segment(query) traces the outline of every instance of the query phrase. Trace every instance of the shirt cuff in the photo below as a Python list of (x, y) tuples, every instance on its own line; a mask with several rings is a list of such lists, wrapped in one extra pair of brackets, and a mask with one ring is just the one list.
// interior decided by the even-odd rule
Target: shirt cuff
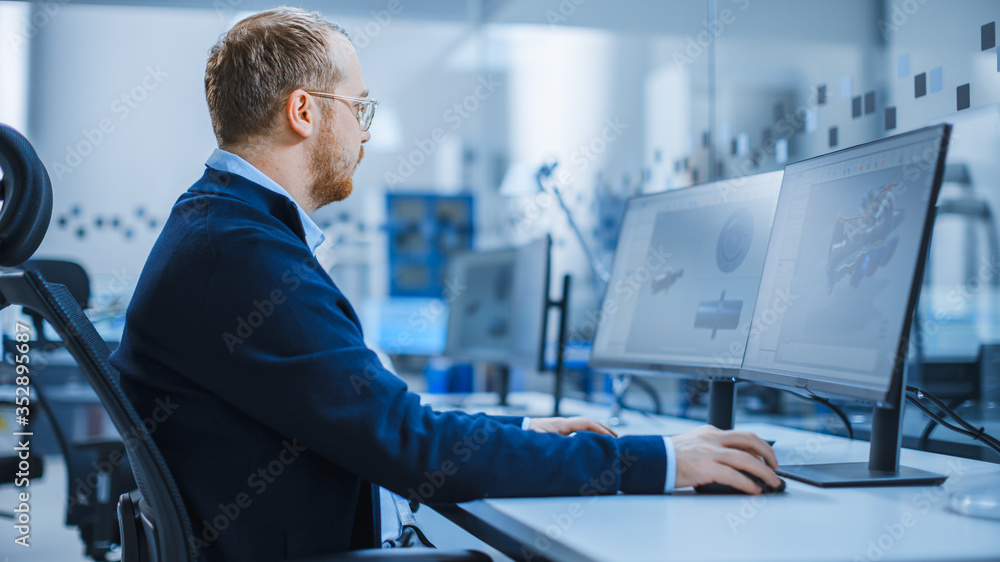
[(666, 449), (666, 476), (664, 493), (671, 493), (675, 490), (676, 484), (676, 454), (674, 446), (670, 437), (663, 436)]
[(530, 424), (531, 418), (527, 417), (524, 417), (522, 421), (521, 428), (522, 430), (526, 431), (530, 429)]

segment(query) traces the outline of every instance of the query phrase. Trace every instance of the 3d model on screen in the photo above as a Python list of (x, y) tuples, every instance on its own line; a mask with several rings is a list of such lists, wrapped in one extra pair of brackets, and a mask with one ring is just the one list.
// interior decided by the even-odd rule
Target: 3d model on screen
[(741, 208), (732, 214), (724, 224), (717, 243), (716, 259), (719, 268), (724, 274), (733, 271), (741, 264), (751, 248), (754, 224), (753, 214), (749, 209)]
[(902, 183), (897, 181), (878, 188), (868, 188), (856, 213), (851, 217), (838, 216), (833, 232), (827, 264), (827, 290), (830, 295), (836, 283), (845, 276), (850, 276), (850, 285), (856, 289), (864, 276), (872, 276), (878, 268), (887, 265), (893, 255), (899, 240), (898, 236), (889, 237), (904, 221), (904, 210), (895, 208), (895, 191)]
[(679, 278), (683, 276), (684, 271), (683, 268), (677, 269), (669, 268), (664, 272), (656, 275), (652, 278), (651, 289), (652, 294), (665, 293), (676, 283)]
[(719, 299), (710, 301), (703, 301), (698, 304), (695, 321), (695, 328), (703, 328), (712, 330), (711, 338), (714, 339), (718, 330), (734, 330), (738, 328), (743, 304), (743, 300), (726, 300), (724, 290)]

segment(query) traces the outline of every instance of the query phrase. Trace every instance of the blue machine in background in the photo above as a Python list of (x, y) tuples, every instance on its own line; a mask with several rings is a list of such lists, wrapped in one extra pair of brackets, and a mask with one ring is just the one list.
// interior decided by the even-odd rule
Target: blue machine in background
[(473, 199), (471, 195), (446, 196), (425, 194), (387, 194), (387, 217), (389, 268), (389, 292), (391, 296), (407, 296), (440, 298), (445, 288), (443, 283), (448, 257), (455, 252), (471, 249), (474, 231), (473, 214)]

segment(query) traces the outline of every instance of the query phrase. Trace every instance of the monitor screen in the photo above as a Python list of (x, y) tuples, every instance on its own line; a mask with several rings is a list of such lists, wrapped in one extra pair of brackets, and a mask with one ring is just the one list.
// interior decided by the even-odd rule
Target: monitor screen
[(440, 299), (421, 297), (390, 297), (382, 299), (369, 299), (365, 301), (362, 310), (366, 336), (374, 336), (377, 347), (390, 355), (437, 356), (444, 350), (446, 329), (447, 305)]
[(732, 376), (741, 364), (780, 185), (782, 171), (705, 184), (636, 198), (628, 204), (619, 239), (609, 284), (603, 301), (591, 361), (594, 367), (692, 372), (707, 375)]
[(916, 293), (915, 277), (922, 272), (940, 182), (947, 136), (945, 126), (918, 130), (786, 166), (743, 366), (742, 379), (807, 389), (815, 393), (874, 402), (886, 399), (898, 362), (901, 366)]
[(550, 240), (545, 238), (522, 247), (484, 252), (458, 253), (451, 258), (445, 282), (445, 299), (449, 304), (448, 328), (444, 355), (458, 359), (492, 361), (528, 367), (537, 367), (540, 363), (548, 296)]

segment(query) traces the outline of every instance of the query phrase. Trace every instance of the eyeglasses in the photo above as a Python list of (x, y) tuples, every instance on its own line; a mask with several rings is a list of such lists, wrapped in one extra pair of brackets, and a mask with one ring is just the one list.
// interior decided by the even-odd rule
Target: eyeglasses
[(318, 97), (333, 99), (338, 99), (350, 102), (355, 102), (358, 104), (356, 109), (358, 122), (362, 131), (368, 131), (374, 116), (375, 108), (379, 104), (379, 100), (352, 96), (332, 94), (312, 91), (305, 92)]

